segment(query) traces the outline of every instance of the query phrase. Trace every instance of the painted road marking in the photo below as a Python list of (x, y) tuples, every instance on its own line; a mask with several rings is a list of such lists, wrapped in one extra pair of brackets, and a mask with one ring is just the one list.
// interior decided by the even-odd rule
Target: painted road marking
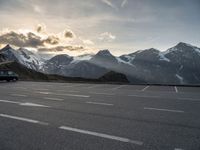
[(56, 98), (44, 97), (44, 99), (49, 100), (59, 101), (63, 101), (65, 99)]
[(23, 106), (36, 107), (51, 107), (49, 106), (39, 104), (31, 103), (30, 103), (26, 102), (28, 103), (20, 103), (19, 105)]
[(181, 148), (180, 148), (176, 148), (173, 150), (185, 150)]
[(27, 103), (18, 102), (6, 100), (0, 100), (0, 102), (8, 103), (17, 104), (21, 106), (25, 106), (34, 107), (51, 107), (49, 106), (43, 105), (34, 103), (30, 103), (26, 102)]
[(105, 93), (93, 92), (89, 92), (92, 94), (103, 95), (107, 95), (112, 96), (116, 94), (110, 93)]
[(22, 97), (27, 97), (27, 95), (17, 94), (11, 94), (11, 96), (15, 96)]
[(85, 102), (89, 104), (99, 105), (112, 106), (115, 104), (105, 103), (97, 102), (93, 102), (87, 101), (89, 102)]
[(184, 111), (180, 110), (176, 110), (164, 109), (156, 108), (144, 107), (144, 109), (149, 110), (163, 111), (169, 112), (180, 113), (184, 113)]
[(176, 86), (174, 88), (176, 93), (178, 93), (178, 90)]
[(58, 92), (67, 92), (78, 93), (79, 91), (72, 90), (68, 91), (70, 90), (55, 90)]
[(83, 95), (73, 94), (62, 94), (49, 92), (36, 92), (38, 93), (48, 95), (55, 95), (66, 96), (77, 97), (88, 98), (91, 96), (87, 95)]
[(158, 96), (149, 96), (137, 95), (127, 95), (131, 97), (135, 97), (148, 98), (161, 98)]
[(128, 85), (120, 85), (120, 86), (113, 88), (112, 89), (112, 90), (116, 90), (127, 86)]
[(49, 92), (36, 92), (42, 94), (46, 94), (47, 95), (51, 93)]
[(19, 104), (21, 103), (19, 102), (12, 101), (6, 100), (0, 100), (0, 102), (8, 103)]
[(147, 90), (147, 89), (151, 86), (147, 86), (140, 91), (143, 91)]
[(122, 142), (134, 144), (139, 145), (141, 145), (139, 146), (143, 145), (143, 142), (139, 141), (133, 140), (126, 138), (115, 136), (102, 133), (95, 132), (91, 131), (85, 130), (74, 128), (69, 127), (65, 126), (62, 126), (58, 128), (65, 130), (79, 133), (84, 134), (90, 135), (94, 136), (108, 139), (113, 140), (119, 141)]
[(87, 95), (83, 95), (71, 94), (61, 94), (53, 93), (53, 95), (58, 95), (65, 96), (78, 97), (85, 98), (89, 98), (91, 96)]
[(16, 116), (13, 116), (5, 114), (0, 114), (0, 117), (8, 118), (17, 120), (31, 123), (43, 125), (48, 125), (48, 123), (39, 121), (37, 120), (30, 119)]

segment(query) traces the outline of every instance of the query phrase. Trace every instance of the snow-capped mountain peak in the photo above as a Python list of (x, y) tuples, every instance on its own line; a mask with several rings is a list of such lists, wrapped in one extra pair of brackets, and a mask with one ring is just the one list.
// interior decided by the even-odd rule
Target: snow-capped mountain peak
[(2, 47), (1, 51), (5, 50), (14, 49), (8, 44), (3, 48)]
[(110, 52), (109, 50), (101, 50), (95, 55), (104, 56), (113, 56)]
[(111, 54), (109, 50), (100, 50), (97, 54), (93, 55), (87, 54), (73, 57), (65, 54), (63, 55), (58, 55), (44, 62), (42, 58), (37, 54), (23, 48), (16, 50), (9, 45), (0, 50), (0, 56), (4, 55), (2, 60), (17, 61), (22, 64), (29, 68), (50, 74), (57, 74), (66, 76), (77, 77), (93, 78), (97, 78), (109, 71), (115, 71), (127, 75), (130, 81), (135, 81), (136, 78), (140, 81), (145, 81), (145, 83), (156, 83), (161, 84), (165, 83), (180, 84), (193, 84), (200, 83), (200, 68), (199, 70), (200, 62), (200, 48), (181, 42), (175, 46), (163, 52), (153, 48), (137, 51), (133, 53), (124, 55), (117, 57)]
[(179, 43), (175, 46), (171, 48), (170, 48), (164, 52), (162, 53), (165, 55), (169, 54), (170, 53), (179, 53), (177, 52), (184, 53), (194, 53), (195, 52), (200, 54), (200, 48), (193, 46), (193, 45), (181, 42)]
[(0, 53), (5, 57), (7, 61), (14, 61), (18, 62), (31, 69), (38, 70), (40, 68), (44, 61), (43, 60), (39, 55), (35, 54), (28, 50), (23, 48), (20, 48), (17, 50), (13, 48), (9, 45), (6, 45), (2, 50), (1, 48)]

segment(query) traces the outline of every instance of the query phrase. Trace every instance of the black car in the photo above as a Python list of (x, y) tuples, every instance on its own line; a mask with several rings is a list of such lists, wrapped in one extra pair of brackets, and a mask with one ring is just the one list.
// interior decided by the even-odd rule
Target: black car
[(19, 78), (19, 76), (14, 72), (10, 70), (0, 70), (0, 80), (6, 80), (7, 82), (12, 81), (17, 81)]

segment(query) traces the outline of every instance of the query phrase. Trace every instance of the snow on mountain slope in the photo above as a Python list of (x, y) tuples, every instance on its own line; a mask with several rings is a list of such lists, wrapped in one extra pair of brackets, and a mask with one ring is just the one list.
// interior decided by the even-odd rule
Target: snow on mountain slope
[(26, 49), (21, 48), (17, 50), (19, 55), (20, 55), (21, 60), (20, 58), (21, 61), (22, 59), (22, 63), (26, 66), (29, 66), (29, 68), (32, 68), (34, 64), (35, 68), (35, 70), (37, 70), (41, 68), (44, 63), (45, 60), (39, 56), (39, 55), (27, 50), (28, 49)]
[(7, 46), (0, 50), (0, 52), (6, 59), (7, 60), (12, 61), (16, 61), (25, 66), (28, 68), (35, 70), (39, 70), (42, 66), (44, 62), (44, 58), (43, 60), (39, 55), (33, 53), (33, 52), (26, 50), (28, 49), (20, 48), (16, 50), (11, 47), (9, 46), (11, 45), (7, 45)]
[(159, 57), (159, 60), (164, 61), (170, 62), (170, 60), (164, 56), (166, 55), (161, 52), (159, 54), (160, 59)]
[(83, 54), (85, 55), (81, 55), (73, 57), (73, 61), (70, 63), (77, 63), (81, 61), (88, 61), (95, 55), (91, 54)]
[(116, 59), (117, 59), (119, 63), (123, 63), (131, 66), (135, 66), (131, 63), (134, 58), (129, 56), (126, 57), (128, 57), (128, 61), (126, 61), (120, 58), (121, 57), (116, 57)]
[(109, 71), (113, 71), (125, 74), (130, 81), (136, 82), (136, 78), (139, 81), (145, 81), (145, 83), (162, 84), (193, 84), (200, 83), (200, 48), (184, 43), (180, 43), (175, 46), (163, 52), (153, 48), (142, 50), (129, 54), (124, 55), (117, 57), (111, 54), (109, 50), (100, 50), (96, 55), (91, 54), (87, 54), (74, 57), (65, 54), (63, 55), (57, 55), (50, 59), (46, 61), (36, 54), (32, 52), (22, 48), (16, 50), (12, 48), (8, 45), (0, 51), (0, 56), (2, 56), (2, 60), (6, 59), (7, 60), (15, 61), (19, 62), (29, 68), (40, 71), (45, 73), (62, 75), (67, 76), (76, 77), (97, 78)]

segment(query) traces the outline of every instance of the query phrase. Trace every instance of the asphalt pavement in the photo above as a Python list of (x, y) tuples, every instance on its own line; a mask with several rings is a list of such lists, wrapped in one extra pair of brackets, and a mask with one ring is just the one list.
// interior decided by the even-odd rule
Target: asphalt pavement
[(63, 83), (41, 82), (0, 82), (0, 150), (200, 150), (200, 87), (161, 86), (141, 85), (94, 84), (80, 83)]

